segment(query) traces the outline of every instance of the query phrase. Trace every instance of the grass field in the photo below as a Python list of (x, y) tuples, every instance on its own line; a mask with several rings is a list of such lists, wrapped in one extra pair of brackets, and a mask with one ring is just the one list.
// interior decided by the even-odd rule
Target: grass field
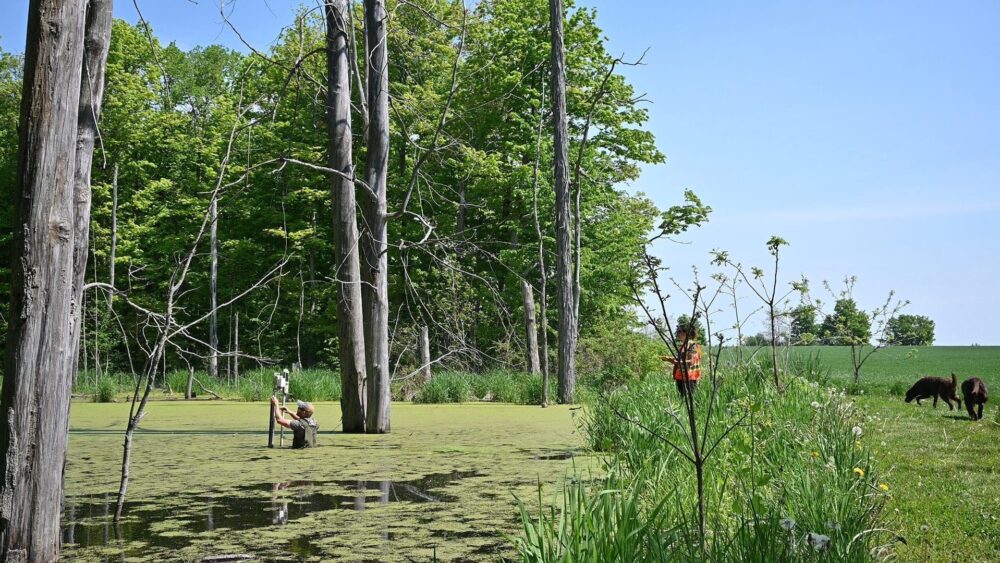
[(1000, 561), (1000, 445), (1000, 426), (997, 422), (997, 411), (987, 412), (982, 421), (974, 423), (961, 411), (951, 411), (941, 402), (935, 410), (926, 401), (922, 407), (902, 402), (897, 397), (875, 396), (857, 398), (858, 403), (872, 418), (869, 428), (880, 465), (892, 495), (887, 507), (889, 516), (887, 524), (905, 539), (907, 543), (895, 545), (896, 554), (902, 561)]
[[(888, 347), (875, 352), (863, 365), (861, 375), (862, 389), (886, 392), (894, 389), (895, 394), (902, 394), (917, 378), (929, 375), (946, 376), (954, 372), (960, 380), (976, 375), (993, 387), (1000, 389), (1000, 346), (932, 346), (928, 347)], [(822, 365), (830, 370), (831, 380), (841, 386), (853, 381), (853, 372), (850, 348), (845, 346), (805, 346), (788, 348), (789, 358), (812, 356), (818, 356)], [(751, 349), (744, 349), (745, 354), (753, 353)], [(757, 353), (766, 354), (766, 349)]]
[[(904, 391), (919, 377), (930, 375), (946, 376), (954, 372), (960, 381), (974, 375), (982, 378), (993, 391), (994, 397), (1000, 392), (1000, 346), (938, 347), (888, 347), (875, 353), (863, 366), (859, 393), (865, 391), (855, 399), (871, 418), (870, 428), (878, 459), (892, 492), (888, 506), (890, 526), (907, 541), (895, 546), (895, 554), (904, 561), (1000, 561), (1000, 419), (995, 398), (988, 404), (983, 421), (974, 424), (961, 408), (951, 411), (941, 402), (935, 410), (928, 401), (922, 406), (903, 402)], [(829, 370), (831, 383), (847, 388), (853, 379), (850, 349), (846, 347), (801, 347), (791, 349), (790, 356), (818, 355), (822, 366)]]

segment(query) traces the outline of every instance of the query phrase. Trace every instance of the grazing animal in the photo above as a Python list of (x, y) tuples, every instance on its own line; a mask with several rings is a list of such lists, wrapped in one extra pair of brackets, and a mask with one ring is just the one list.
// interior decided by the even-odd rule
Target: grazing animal
[(925, 377), (920, 379), (907, 391), (905, 401), (908, 403), (916, 399), (919, 406), (921, 404), (920, 400), (933, 397), (933, 407), (936, 408), (939, 397), (948, 404), (950, 410), (954, 409), (951, 403), (952, 399), (957, 405), (960, 404), (956, 393), (957, 389), (957, 378), (953, 372), (950, 379), (939, 377)]
[[(973, 377), (964, 381), (961, 386), (963, 394), (964, 403), (969, 414), (973, 421), (982, 419), (983, 413), (983, 405), (988, 401), (988, 391), (985, 383), (979, 378)], [(978, 413), (975, 409), (978, 404)]]

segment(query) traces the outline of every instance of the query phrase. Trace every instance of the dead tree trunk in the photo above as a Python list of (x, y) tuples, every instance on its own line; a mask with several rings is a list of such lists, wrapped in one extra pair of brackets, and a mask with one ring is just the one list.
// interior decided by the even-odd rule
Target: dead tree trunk
[(429, 334), (429, 330), (427, 326), (422, 326), (421, 328), (419, 345), (421, 361), (421, 373), (423, 381), (426, 385), (432, 378), (430, 350)]
[(367, 46), (367, 91), (369, 119), (365, 175), (368, 191), (364, 207), (365, 234), (362, 246), (364, 269), (362, 275), (365, 282), (363, 293), (365, 316), (365, 343), (367, 351), (367, 420), (366, 431), (370, 433), (385, 433), (390, 431), (390, 375), (389, 371), (387, 257), (387, 203), (386, 194), (389, 145), (387, 33), (387, 14), (384, 0), (365, 0), (364, 5)]
[[(114, 167), (112, 185), (112, 202), (111, 225), (111, 240), (109, 252), (109, 285), (114, 289), (116, 276), (115, 267), (117, 239), (118, 183), (118, 176), (119, 168), (117, 162)], [(107, 317), (111, 318), (113, 307), (114, 292), (108, 292), (108, 298)]]
[(193, 365), (188, 365), (188, 377), (186, 383), (184, 397), (187, 401), (193, 398), (193, 387), (195, 370)]
[(542, 384), (541, 407), (547, 407), (548, 401), (549, 373), (548, 320), (548, 301), (547, 286), (548, 276), (544, 248), (544, 238), (539, 216), (538, 205), (539, 175), (541, 156), (543, 122), (544, 118), (542, 109), (545, 104), (545, 84), (543, 78), (541, 82), (536, 141), (536, 154), (533, 177), (532, 198), (532, 206), (534, 223), (538, 244), (538, 266), (540, 277), (541, 298), (540, 303), (541, 331), (541, 362)]
[[(110, 39), (112, 16), (112, 2), (108, 0), (88, 0), (86, 9), (85, 30), (79, 99), (77, 112), (76, 165), (74, 175), (74, 260), (73, 271), (74, 297), (77, 308), (81, 311), (77, 323), (84, 322), (82, 297), (89, 252), (91, 197), (91, 181), (93, 150), (99, 134), (98, 123), (103, 101), (105, 68)], [(81, 345), (81, 327), (78, 323), (71, 337), (74, 347), (73, 355), (77, 362)], [(97, 350), (98, 340), (97, 320), (95, 317), (95, 370), (100, 373), (100, 361)], [(75, 378), (78, 364), (74, 363), (73, 369)], [(83, 340), (83, 348), (86, 355), (86, 341)]]
[(574, 402), (576, 377), (575, 368), (575, 357), (577, 334), (577, 320), (575, 299), (572, 230), (571, 195), (569, 186), (568, 137), (566, 98), (566, 82), (562, 0), (550, 0), (550, 15), (552, 50), (551, 70), (553, 119), (554, 125), (554, 185), (556, 205), (557, 270), (559, 302), (558, 351), (559, 393), (561, 402), (570, 403)]
[(348, 0), (330, 0), (326, 7), (328, 52), (328, 149), (329, 167), (344, 174), (333, 176), (333, 194), (339, 351), (342, 391), (341, 406), (344, 432), (364, 432), (366, 427), (366, 367), (364, 323), (356, 205), (353, 164), (350, 101), (351, 96), (349, 46), (354, 33), (347, 23), (347, 13), (350, 8)]
[(240, 346), (239, 341), (239, 312), (237, 311), (235, 315), (234, 328), (234, 339), (233, 362), (233, 375), (235, 384), (239, 385), (239, 350)]
[(218, 216), (218, 198), (213, 198), (210, 207), (210, 275), (209, 285), (210, 293), (210, 308), (211, 314), (209, 320), (209, 376), (214, 379), (218, 377), (218, 349), (219, 343), (218, 334), (217, 301), (218, 255), (217, 238)]
[(532, 286), (526, 280), (522, 280), (522, 287), (525, 315), (526, 343), (527, 367), (529, 373), (534, 374), (541, 374), (541, 368), (540, 367), (535, 306)]
[(20, 123), (19, 156), (16, 184), (16, 215), (12, 259), (11, 307), (0, 421), (0, 561), (57, 561), (60, 544), (59, 514), (63, 491), (63, 471), (66, 457), (72, 373), (76, 369), (82, 284), (75, 287), (74, 265), (75, 245), (74, 176), (84, 38), (86, 0), (32, 0), (29, 5)]

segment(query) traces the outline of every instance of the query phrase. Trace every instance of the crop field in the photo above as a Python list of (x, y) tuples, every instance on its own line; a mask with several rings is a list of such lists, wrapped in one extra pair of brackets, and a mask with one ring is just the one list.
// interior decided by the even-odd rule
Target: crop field
[[(947, 346), (909, 347), (899, 346), (880, 349), (865, 361), (861, 373), (861, 387), (870, 391), (880, 390), (900, 395), (918, 378), (929, 375), (947, 376), (954, 371), (960, 381), (972, 376), (979, 377), (988, 383), (994, 382), (1000, 387), (1000, 346)], [(824, 370), (828, 369), (832, 382), (842, 386), (854, 381), (850, 347), (844, 346), (804, 346), (787, 348), (788, 360), (803, 359), (809, 356), (818, 357)], [(744, 348), (744, 354), (766, 355), (768, 349)]]

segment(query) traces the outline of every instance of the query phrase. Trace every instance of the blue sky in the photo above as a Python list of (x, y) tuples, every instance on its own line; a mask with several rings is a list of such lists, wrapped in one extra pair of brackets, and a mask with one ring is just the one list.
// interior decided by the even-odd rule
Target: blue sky
[[(690, 188), (715, 209), (711, 222), (685, 238), (686, 244), (663, 243), (655, 248), (683, 281), (694, 263), (709, 274), (708, 251), (721, 247), (746, 264), (766, 264), (765, 240), (777, 233), (792, 244), (784, 250), (783, 278), (810, 277), (817, 296), (826, 297), (818, 282), (858, 275), (855, 296), (863, 308), (878, 306), (890, 289), (912, 302), (906, 311), (935, 319), (939, 344), (1000, 344), (1000, 297), (996, 288), (1000, 273), (1000, 105), (1000, 3), (994, 2), (694, 2), (586, 0), (580, 4), (596, 7), (612, 53), (635, 57), (649, 47), (644, 66), (623, 70), (650, 101), (650, 125), (668, 162), (647, 168), (631, 189), (646, 192), (661, 208), (680, 201), (683, 189)], [(243, 48), (222, 22), (214, 0), (139, 0), (144, 14), (163, 40), (176, 40), (183, 49), (213, 42)], [(302, 0), (240, 0), (231, 6), (233, 22), (253, 45), (266, 48)], [(22, 52), (27, 0), (8, 0), (0, 26), (0, 47)], [(117, 0), (116, 15), (136, 21), (131, 1)]]

